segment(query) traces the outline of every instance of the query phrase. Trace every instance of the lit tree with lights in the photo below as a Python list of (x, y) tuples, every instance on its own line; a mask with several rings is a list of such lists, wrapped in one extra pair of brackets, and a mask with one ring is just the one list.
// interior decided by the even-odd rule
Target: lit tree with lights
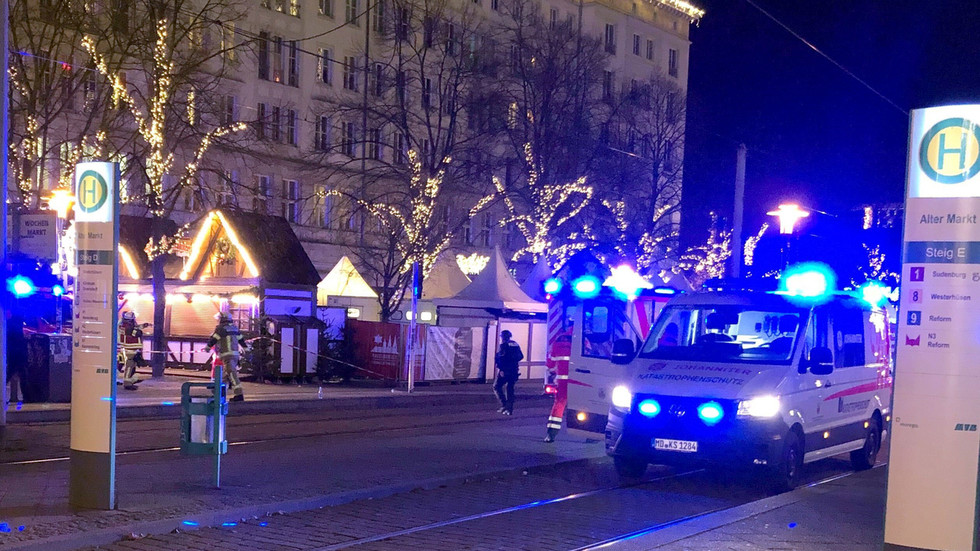
[[(146, 0), (142, 2), (131, 2), (120, 8), (127, 19), (118, 22), (112, 34), (84, 36), (82, 45), (111, 94), (112, 107), (129, 113), (137, 137), (132, 146), (131, 159), (144, 184), (142, 188), (124, 190), (126, 203), (144, 208), (154, 231), (146, 249), (150, 262), (154, 297), (153, 376), (162, 376), (165, 357), (162, 351), (167, 349), (163, 330), (165, 309), (164, 264), (180, 235), (167, 235), (167, 223), (182, 196), (189, 191), (201, 194), (199, 175), (204, 168), (205, 155), (213, 148), (233, 149), (230, 138), (246, 128), (244, 123), (223, 121), (218, 98), (237, 59), (231, 52), (244, 46), (234, 37), (233, 24), (244, 17), (243, 5), (232, 0), (168, 1)], [(122, 139), (116, 134), (107, 137), (110, 144), (117, 144)]]
[[(370, 246), (351, 250), (363, 266), (367, 266), (376, 275), (381, 277), (378, 301), (381, 308), (381, 319), (386, 322), (399, 307), (412, 280), (412, 266), (417, 262), (424, 277), (428, 275), (436, 260), (446, 249), (453, 237), (453, 232), (446, 231), (437, 213), (445, 172), (441, 170), (433, 176), (424, 176), (421, 161), (416, 151), (408, 150), (407, 155), (412, 176), (406, 190), (402, 192), (394, 191), (387, 196), (386, 201), (381, 198), (367, 201), (355, 195), (339, 191), (329, 191), (330, 195), (347, 198), (376, 219), (383, 229), (382, 236)], [(466, 214), (471, 218), (486, 208), (494, 198), (493, 194), (482, 197)], [(450, 166), (453, 161), (449, 158), (441, 160), (445, 166)]]
[(717, 226), (717, 217), (712, 213), (712, 221), (706, 243), (690, 247), (681, 256), (678, 263), (674, 268), (675, 272), (687, 274), (689, 281), (695, 289), (700, 288), (706, 280), (724, 277), (727, 262), (732, 253), (731, 244), (731, 231), (720, 231)]

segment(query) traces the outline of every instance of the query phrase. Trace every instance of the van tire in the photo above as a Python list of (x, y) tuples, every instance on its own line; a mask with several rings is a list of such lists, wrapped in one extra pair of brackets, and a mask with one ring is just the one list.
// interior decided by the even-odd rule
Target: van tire
[(871, 418), (869, 422), (863, 447), (850, 453), (850, 458), (852, 466), (856, 471), (868, 470), (874, 466), (881, 444), (881, 430), (877, 418)]
[(791, 430), (786, 435), (783, 440), (783, 446), (778, 464), (774, 466), (771, 472), (770, 488), (774, 494), (790, 491), (798, 485), (802, 477), (804, 453), (802, 443), (797, 433)]
[(626, 483), (633, 483), (639, 480), (645, 473), (648, 467), (648, 462), (644, 459), (630, 456), (616, 455), (614, 458), (614, 465), (621, 482)]

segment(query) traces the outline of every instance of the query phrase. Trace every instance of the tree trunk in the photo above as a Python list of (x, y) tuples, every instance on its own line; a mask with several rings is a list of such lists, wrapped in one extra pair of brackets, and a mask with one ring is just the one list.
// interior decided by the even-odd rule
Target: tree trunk
[[(152, 376), (158, 378), (163, 376), (166, 357), (167, 344), (165, 330), (165, 316), (166, 300), (165, 277), (164, 268), (167, 256), (160, 254), (151, 263), (151, 276), (154, 301), (153, 320), (153, 332), (151, 362)], [(155, 242), (158, 242), (163, 233), (163, 219), (153, 218)]]

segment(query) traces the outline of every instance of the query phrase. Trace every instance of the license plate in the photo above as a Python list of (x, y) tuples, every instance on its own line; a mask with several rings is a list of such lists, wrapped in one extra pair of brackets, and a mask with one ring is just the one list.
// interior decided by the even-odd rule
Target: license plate
[(698, 451), (698, 441), (690, 441), (655, 438), (653, 442), (654, 448), (658, 450), (673, 451), (690, 453), (694, 453)]

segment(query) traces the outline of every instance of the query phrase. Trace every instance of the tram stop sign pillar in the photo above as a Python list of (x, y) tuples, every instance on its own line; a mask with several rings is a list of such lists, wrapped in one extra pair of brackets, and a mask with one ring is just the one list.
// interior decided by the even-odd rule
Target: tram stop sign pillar
[(968, 551), (975, 549), (978, 538), (978, 472), (980, 461), (980, 259), (980, 105), (958, 105), (913, 110), (911, 118), (904, 228), (903, 258), (885, 518), (884, 550), (889, 551), (937, 550)]
[(118, 284), (117, 254), (118, 246), (118, 195), (119, 169), (116, 163), (90, 162), (77, 164), (75, 174), (75, 215), (77, 252), (76, 263), (78, 273), (75, 280), (72, 328), (72, 393), (71, 398), (69, 502), (72, 506), (97, 509), (115, 509), (116, 385), (116, 368)]

